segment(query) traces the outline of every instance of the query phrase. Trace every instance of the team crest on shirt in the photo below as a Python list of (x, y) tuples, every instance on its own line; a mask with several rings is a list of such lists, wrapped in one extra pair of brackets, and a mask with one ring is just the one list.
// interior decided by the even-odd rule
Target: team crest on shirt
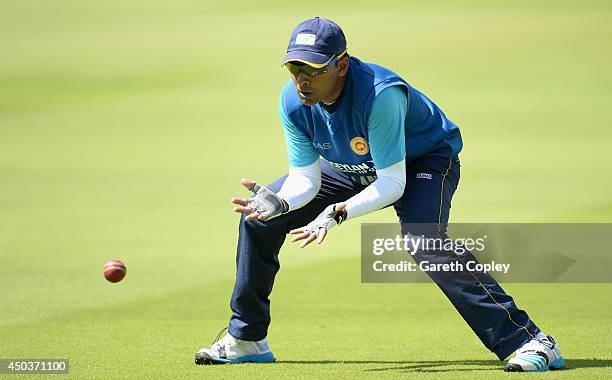
[(355, 154), (362, 155), (366, 155), (369, 151), (369, 146), (365, 138), (358, 136), (359, 137), (355, 137), (350, 141), (350, 145), (352, 150)]

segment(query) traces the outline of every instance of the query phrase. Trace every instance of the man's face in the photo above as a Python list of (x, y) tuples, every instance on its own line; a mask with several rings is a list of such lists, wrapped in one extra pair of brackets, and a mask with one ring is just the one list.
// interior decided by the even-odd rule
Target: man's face
[[(320, 102), (325, 101), (332, 102), (334, 94), (337, 96), (339, 86), (343, 85), (343, 80), (348, 68), (348, 59), (346, 56), (331, 63), (324, 68), (325, 72), (319, 75), (314, 76), (310, 76), (300, 71), (297, 76), (290, 72), (291, 79), (293, 80), (299, 99), (304, 105), (311, 106)], [(296, 65), (296, 62), (291, 63)]]

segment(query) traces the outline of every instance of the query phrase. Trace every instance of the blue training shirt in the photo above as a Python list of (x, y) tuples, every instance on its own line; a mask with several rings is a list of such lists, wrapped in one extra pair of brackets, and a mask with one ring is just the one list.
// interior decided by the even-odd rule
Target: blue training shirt
[(459, 130), (434, 103), (390, 70), (377, 65), (365, 63), (354, 57), (350, 57), (350, 64), (342, 94), (332, 108), (320, 105), (306, 106), (300, 102), (293, 82), (289, 80), (284, 86), (280, 96), (279, 112), (285, 135), (290, 166), (299, 167), (310, 165), (321, 156), (354, 181), (366, 185), (376, 180), (376, 169), (383, 169), (400, 161), (405, 157), (408, 162), (424, 155), (435, 155), (445, 157), (456, 157), (463, 146)]

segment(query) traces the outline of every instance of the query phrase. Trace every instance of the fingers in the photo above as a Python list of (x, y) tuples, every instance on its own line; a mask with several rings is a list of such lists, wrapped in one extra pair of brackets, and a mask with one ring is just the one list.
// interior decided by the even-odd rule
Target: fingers
[[(254, 208), (255, 207), (249, 207), (250, 204), (252, 206), (253, 198), (237, 198), (235, 197), (230, 199), (231, 202), (241, 207), (234, 207), (232, 211), (244, 214), (249, 214), (245, 216), (245, 220), (256, 220), (265, 221), (269, 219), (270, 215), (266, 213), (261, 213)], [(241, 184), (246, 188), (256, 194), (261, 187), (255, 183), (257, 182), (244, 178), (241, 179)]]
[(318, 234), (312, 231), (307, 230), (304, 228), (299, 228), (290, 231), (290, 234), (297, 235), (291, 239), (291, 242), (296, 242), (302, 240), (304, 240), (299, 247), (303, 248), (315, 240), (317, 240), (317, 244), (321, 244), (326, 237), (327, 231), (325, 228), (321, 228)]
[(230, 201), (235, 204), (240, 206), (242, 207), (234, 207), (233, 210), (234, 212), (245, 213), (251, 213), (254, 211), (253, 208), (249, 207), (250, 200), (249, 199), (239, 198), (231, 198)]
[(305, 247), (317, 238), (317, 237), (316, 233), (312, 232), (311, 232), (308, 237), (304, 240), (300, 246), (300, 248), (304, 248)]
[[(236, 198), (231, 198), (231, 202), (235, 204), (242, 206), (240, 207), (234, 207), (232, 211), (245, 214), (252, 214), (247, 216), (247, 220), (258, 219), (263, 221), (268, 219), (269, 215), (265, 214), (261, 214), (257, 211), (252, 207), (250, 207), (252, 199)], [(257, 214), (256, 217), (249, 217), (254, 214)]]
[(260, 215), (259, 212), (255, 211), (245, 217), (245, 220), (253, 220), (258, 219), (259, 215)]
[(269, 219), (270, 215), (266, 213), (261, 213), (261, 215), (259, 211), (254, 211), (252, 208), (248, 207), (234, 207), (233, 210), (235, 212), (245, 214), (250, 214), (245, 217), (246, 220), (252, 220), (257, 219), (261, 221), (265, 221)]
[(245, 216), (245, 220), (253, 220), (257, 219), (261, 221), (265, 221), (269, 219), (269, 215), (267, 214), (260, 214), (260, 212), (259, 211), (255, 211), (251, 208), (247, 207), (234, 207), (233, 211), (244, 214), (249, 214)]
[(319, 231), (318, 237), (317, 240), (317, 244), (321, 244), (325, 238), (327, 233), (327, 229), (325, 228), (321, 228)]
[(301, 240), (302, 240), (310, 236), (310, 232), (305, 230), (302, 228), (298, 229), (295, 229), (291, 231), (290, 230), (290, 234), (297, 235), (291, 239), (291, 242), (295, 242)]
[(251, 189), (252, 185), (254, 182), (254, 181), (244, 178), (242, 178), (241, 181), (240, 181), (243, 186), (248, 189)]
[(248, 214), (253, 213), (254, 210), (252, 208), (248, 207), (235, 207), (234, 206), (233, 211), (240, 213), (246, 213)]
[(256, 194), (260, 187), (256, 182), (245, 178), (244, 178), (242, 179), (241, 180), (241, 184), (246, 188)]
[(235, 204), (237, 204), (243, 206), (247, 206), (248, 203), (248, 199), (242, 198), (231, 198), (230, 201)]
[(249, 206), (251, 200), (242, 198), (230, 198), (231, 202), (240, 206), (241, 207), (233, 207), (233, 211), (238, 213), (247, 214), (245, 217), (246, 220), (250, 220), (257, 219), (261, 214), (253, 208)]

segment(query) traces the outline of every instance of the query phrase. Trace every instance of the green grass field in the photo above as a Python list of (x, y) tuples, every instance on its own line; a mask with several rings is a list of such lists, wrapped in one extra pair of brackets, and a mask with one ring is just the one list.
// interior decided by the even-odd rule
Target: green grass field
[[(359, 222), (394, 222), (393, 210), (386, 210), (333, 229), (324, 245), (301, 250), (287, 243), (281, 254), (282, 267), (272, 295), (273, 322), (269, 337), (278, 364), (202, 367), (193, 365), (194, 351), (210, 343), (229, 318), (238, 217), (231, 212), (230, 196), (245, 195), (238, 181), (245, 176), (267, 183), (286, 172), (286, 155), (276, 109), (278, 93), (288, 74), (279, 65), (293, 25), (315, 15), (334, 19), (344, 28), (352, 55), (392, 68), (438, 103), (463, 131), (462, 178), (450, 215), (453, 222), (612, 222), (611, 88), (612, 5), (605, 1), (525, 1), (343, 2), (313, 1), (306, 3), (179, 0), (136, 2), (23, 1), (3, 4), (0, 14), (0, 352), (0, 358), (70, 358), (70, 378), (364, 378), (368, 377), (471, 378), (535, 378), (501, 372), (502, 364), (484, 348), (434, 284), (360, 284)], [(505, 286), (545, 332), (555, 336), (567, 360), (568, 370), (541, 375), (546, 378), (612, 378), (611, 284), (514, 284)], [(102, 264), (111, 257), (125, 260), (129, 274), (123, 282), (111, 285), (102, 278)]]

